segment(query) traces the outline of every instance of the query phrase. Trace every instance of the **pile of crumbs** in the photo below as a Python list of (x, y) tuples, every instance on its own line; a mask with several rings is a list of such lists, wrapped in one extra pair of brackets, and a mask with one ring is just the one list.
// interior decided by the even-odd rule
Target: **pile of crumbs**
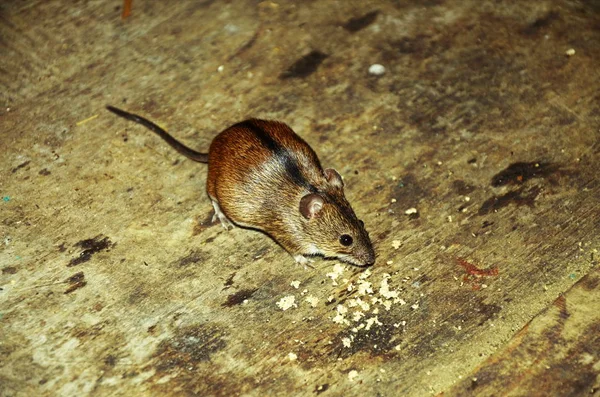
[[(348, 327), (350, 334), (341, 339), (342, 345), (347, 348), (351, 347), (358, 333), (368, 331), (383, 324), (379, 318), (380, 311), (390, 311), (393, 305), (407, 305), (406, 301), (401, 298), (398, 290), (390, 286), (391, 275), (387, 273), (383, 274), (378, 282), (371, 279), (372, 271), (368, 269), (361, 273), (357, 280), (350, 280), (343, 277), (346, 268), (337, 262), (331, 272), (326, 273), (326, 277), (331, 280), (332, 286), (336, 287), (342, 285), (349, 292), (354, 292), (354, 297), (347, 299), (344, 303), (336, 306), (331, 320), (336, 324)], [(298, 307), (294, 296), (290, 295), (281, 299), (276, 305), (285, 310)], [(308, 291), (306, 289), (302, 291), (303, 300), (314, 309), (321, 303), (321, 299), (312, 295), (307, 295)], [(335, 300), (334, 296), (329, 296), (324, 304), (330, 303)], [(292, 281), (291, 286), (298, 289), (300, 282)], [(413, 305), (411, 309), (416, 310), (419, 305)], [(407, 322), (403, 321), (400, 323), (404, 326)], [(401, 324), (394, 324), (396, 328)]]

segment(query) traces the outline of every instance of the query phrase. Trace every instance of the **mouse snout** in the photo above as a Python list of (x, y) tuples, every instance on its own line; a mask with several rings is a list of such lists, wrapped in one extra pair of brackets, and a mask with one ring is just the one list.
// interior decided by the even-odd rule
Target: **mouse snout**
[(373, 248), (369, 246), (370, 247), (367, 247), (356, 255), (357, 258), (360, 262), (360, 266), (368, 267), (374, 265), (376, 257)]

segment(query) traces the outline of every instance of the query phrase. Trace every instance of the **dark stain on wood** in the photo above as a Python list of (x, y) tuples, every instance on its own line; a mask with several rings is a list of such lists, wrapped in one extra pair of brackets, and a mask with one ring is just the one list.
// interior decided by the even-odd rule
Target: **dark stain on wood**
[(375, 10), (368, 13), (360, 17), (352, 18), (346, 22), (343, 26), (344, 29), (352, 33), (357, 32), (369, 26), (375, 21), (377, 17), (380, 12), (379, 10)]
[(234, 284), (234, 277), (236, 276), (237, 272), (232, 272), (229, 276), (225, 282), (222, 290), (225, 290), (233, 286)]
[(497, 187), (507, 185), (518, 185), (522, 184), (528, 180), (535, 178), (545, 178), (559, 170), (558, 166), (554, 164), (538, 162), (518, 162), (510, 165), (505, 169), (492, 177), (491, 184), (493, 187)]
[(323, 61), (329, 56), (317, 50), (313, 50), (308, 54), (304, 56), (299, 59), (286, 70), (280, 74), (279, 79), (299, 78), (304, 78), (309, 76), (315, 72)]
[(216, 326), (209, 324), (200, 324), (177, 329), (174, 336), (159, 343), (156, 352), (152, 355), (155, 361), (154, 366), (158, 373), (170, 372), (181, 369), (186, 370), (190, 370), (195, 368), (200, 364), (204, 362), (210, 361), (212, 355), (224, 349), (228, 345), (223, 338), (223, 332)]
[(46, 176), (51, 174), (51, 172), (46, 168), (42, 169), (38, 172), (39, 175)]
[(479, 216), (485, 215), (496, 211), (511, 204), (514, 204), (518, 206), (526, 205), (530, 207), (534, 207), (536, 199), (541, 191), (541, 188), (537, 187), (532, 188), (527, 190), (521, 189), (509, 192), (500, 196), (494, 196), (484, 202), (478, 211)]
[(131, 294), (130, 293), (127, 299), (127, 303), (134, 305), (140, 304), (140, 302), (141, 302), (149, 296), (149, 293), (143, 290), (141, 286), (137, 286)]
[(76, 290), (84, 287), (87, 283), (85, 280), (84, 272), (78, 272), (66, 279), (65, 282), (69, 284), (69, 285), (65, 291), (64, 294), (68, 294), (75, 291)]
[(103, 237), (101, 234), (91, 239), (82, 240), (73, 245), (80, 248), (84, 250), (78, 255), (78, 257), (71, 259), (67, 266), (68, 267), (72, 267), (86, 262), (90, 260), (95, 253), (105, 250), (108, 250), (116, 245), (116, 243), (112, 243), (108, 237)]
[(253, 289), (244, 289), (232, 294), (228, 296), (226, 300), (222, 305), (222, 307), (232, 307), (241, 304), (246, 300), (253, 296), (253, 295), (259, 288), (255, 288)]
[(207, 258), (207, 254), (205, 252), (198, 250), (192, 250), (189, 254), (181, 258), (175, 262), (175, 265), (179, 267), (186, 267), (192, 264), (196, 264), (204, 262)]
[(16, 173), (18, 170), (23, 168), (27, 166), (30, 162), (29, 160), (28, 160), (19, 165), (11, 170), (12, 173)]
[(213, 225), (212, 221), (213, 215), (214, 212), (210, 212), (212, 213), (209, 213), (202, 219), (199, 217), (196, 218), (196, 222), (193, 228), (192, 235), (193, 236), (195, 236), (201, 233)]
[(580, 281), (580, 283), (581, 287), (586, 290), (589, 291), (593, 291), (600, 287), (600, 277), (587, 277)]
[(557, 11), (550, 11), (545, 15), (537, 19), (533, 22), (519, 31), (526, 36), (532, 36), (538, 34), (542, 30), (547, 27), (551, 25), (551, 23), (559, 19), (560, 15)]
[(428, 196), (427, 190), (422, 186), (417, 178), (411, 173), (407, 173), (393, 186), (389, 200), (395, 199), (398, 207), (404, 209), (414, 207), (422, 199)]
[(17, 272), (18, 271), (16, 267), (12, 266), (9, 266), (2, 268), (2, 274), (16, 274)]
[(460, 195), (467, 195), (475, 190), (475, 186), (466, 183), (465, 181), (461, 180), (454, 180), (452, 183), (452, 187), (455, 192)]
[(117, 363), (118, 359), (115, 355), (109, 354), (103, 360), (104, 364), (109, 367), (114, 367)]

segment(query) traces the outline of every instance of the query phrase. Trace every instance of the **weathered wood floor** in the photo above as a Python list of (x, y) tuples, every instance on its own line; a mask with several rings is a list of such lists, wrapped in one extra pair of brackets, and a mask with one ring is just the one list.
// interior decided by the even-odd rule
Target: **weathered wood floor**
[[(121, 20), (121, 0), (80, 2), (27, 0), (0, 3), (0, 396), (229, 396), (233, 395), (414, 396), (600, 396), (600, 176), (600, 5), (594, 1), (387, 1), (134, 1), (131, 17)], [(243, 229), (225, 230), (210, 221), (213, 209), (205, 193), (206, 167), (182, 158), (148, 131), (106, 112), (103, 105), (112, 104), (149, 117), (195, 148), (205, 149), (220, 130), (249, 116), (284, 120), (313, 146), (325, 166), (337, 168), (345, 178), (347, 196), (371, 233), (378, 253), (377, 264), (368, 271), (317, 258), (308, 270), (298, 265), (266, 235)], [(368, 73), (372, 63), (386, 67), (382, 76)], [(284, 311), (280, 305), (292, 296), (295, 305)]]

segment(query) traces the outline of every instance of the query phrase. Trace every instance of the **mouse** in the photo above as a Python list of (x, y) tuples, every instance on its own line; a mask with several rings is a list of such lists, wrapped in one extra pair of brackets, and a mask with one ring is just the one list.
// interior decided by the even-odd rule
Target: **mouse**
[(306, 265), (310, 257), (321, 256), (327, 259), (336, 259), (360, 267), (372, 266), (375, 262), (375, 251), (363, 221), (358, 218), (344, 194), (344, 182), (340, 174), (333, 168), (323, 168), (315, 151), (284, 122), (251, 118), (228, 127), (213, 138), (207, 153), (198, 152), (183, 144), (150, 120), (111, 106), (105, 106), (109, 111), (128, 120), (138, 123), (155, 133), (180, 154), (196, 162), (207, 163), (208, 167), (206, 190), (214, 209), (213, 223), (218, 219), (226, 230), (234, 226), (259, 230), (266, 234), (292, 255), (296, 262)]

